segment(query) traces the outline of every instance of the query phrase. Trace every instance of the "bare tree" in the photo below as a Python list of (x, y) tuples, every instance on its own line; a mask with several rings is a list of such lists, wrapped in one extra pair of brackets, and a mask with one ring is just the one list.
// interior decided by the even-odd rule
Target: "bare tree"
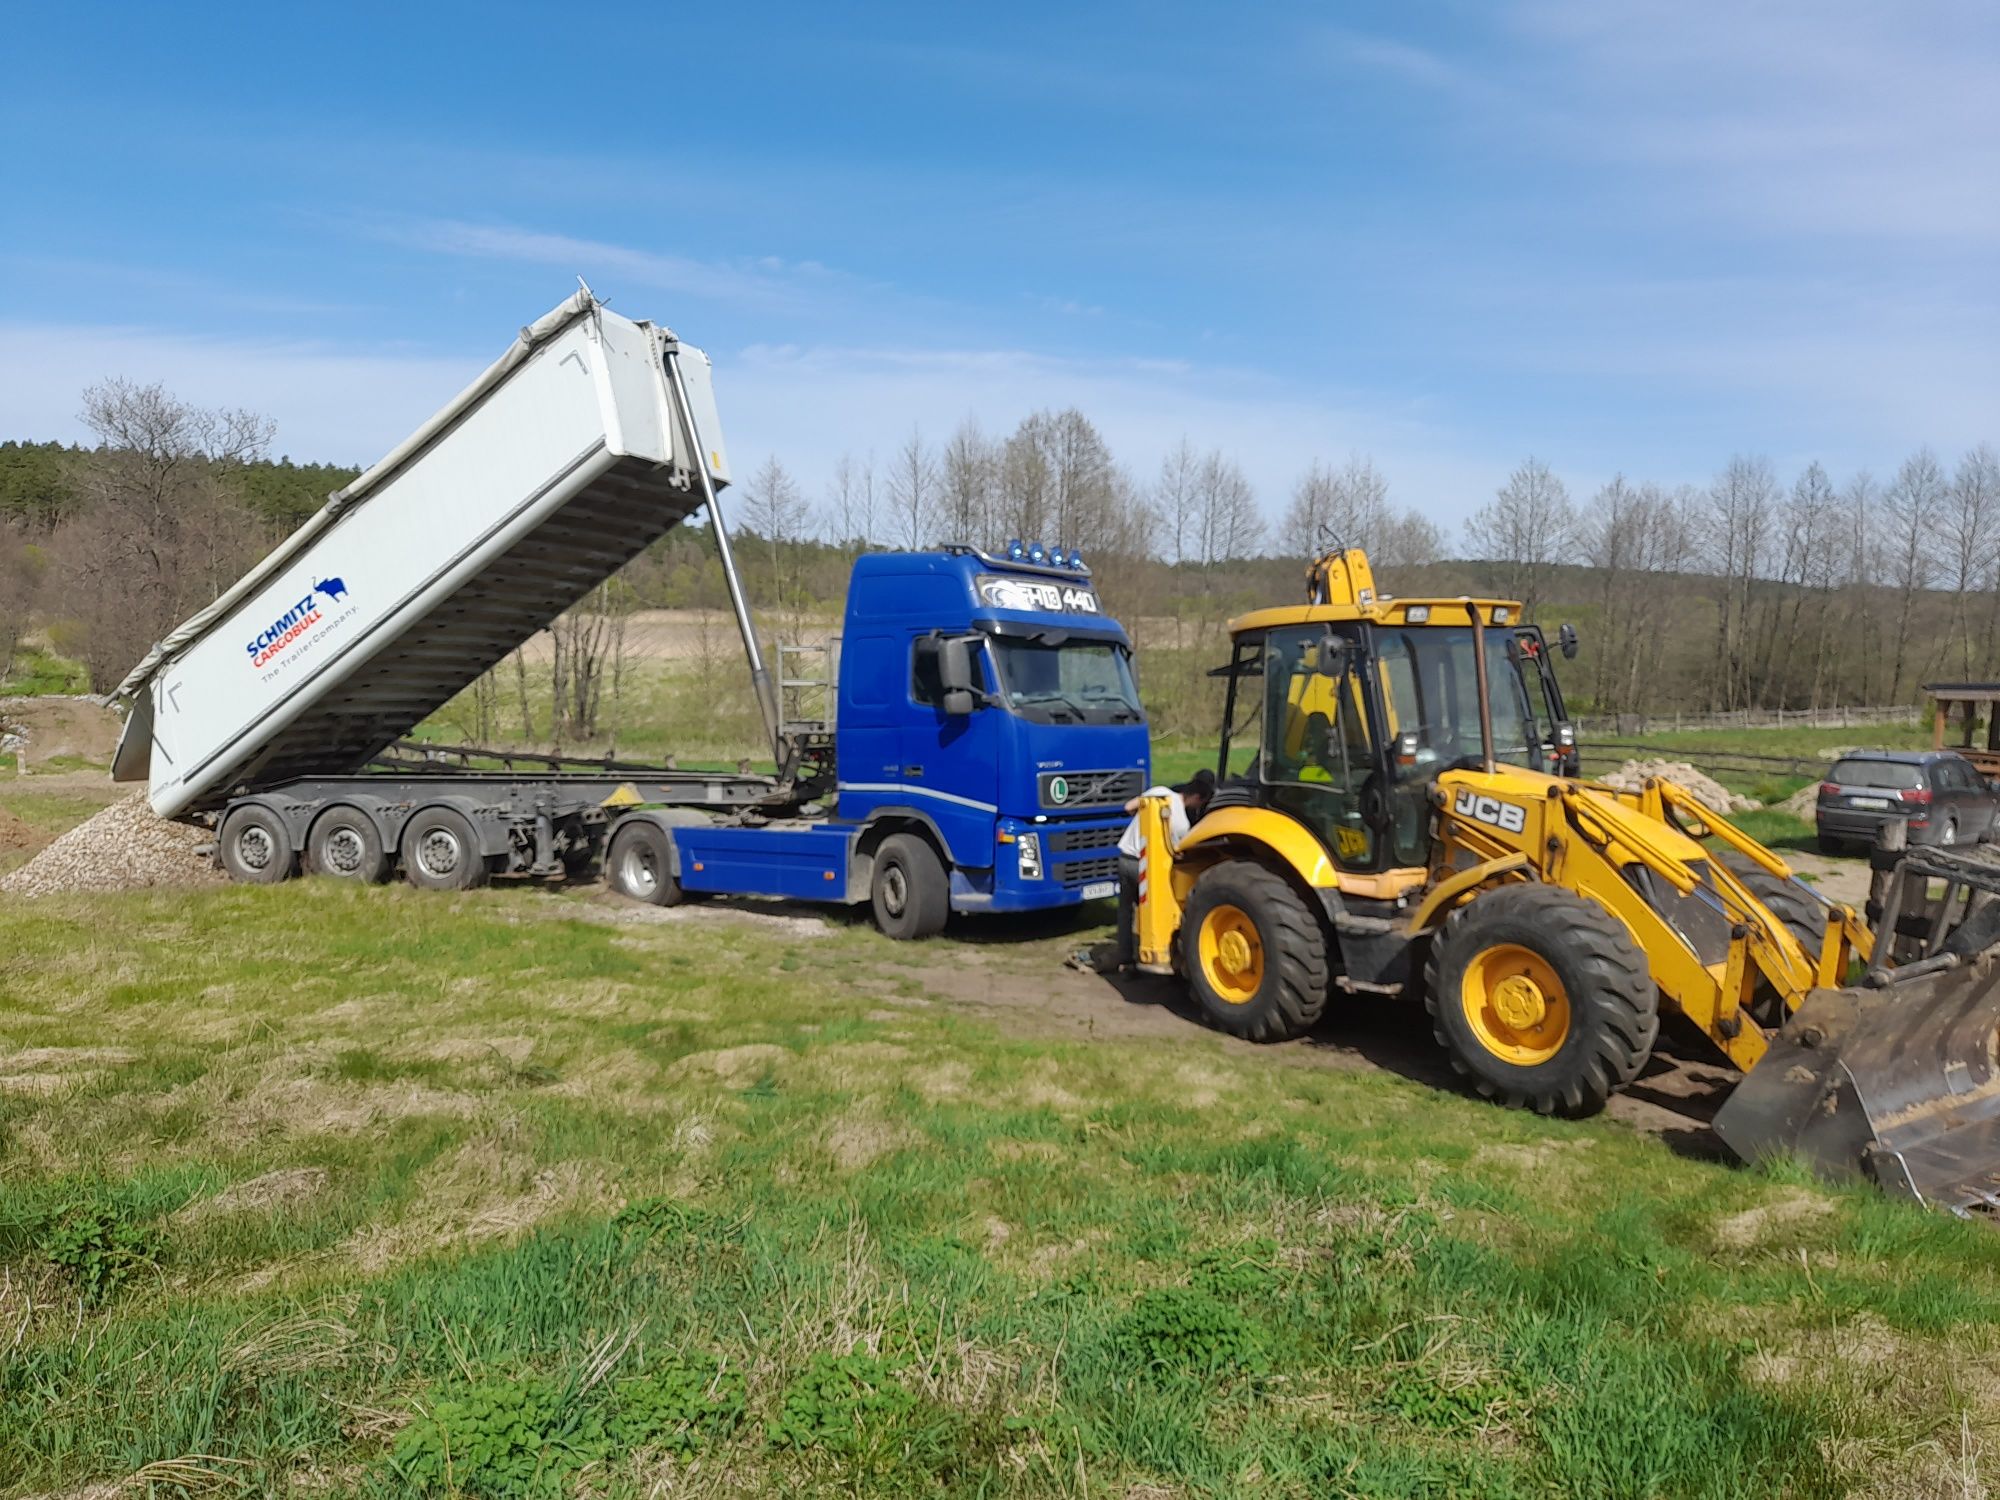
[(1750, 624), (1751, 592), (1763, 560), (1778, 486), (1766, 459), (1740, 455), (1731, 459), (1709, 490), (1708, 561), (1722, 580), (1723, 596), (1718, 616), (1709, 699), (1711, 708), (1734, 709), (1749, 703), (1753, 672)]
[(1200, 457), (1184, 435), (1163, 457), (1153, 492), (1153, 506), (1161, 525), (1164, 539), (1162, 550), (1166, 562), (1177, 564), (1193, 559), (1200, 549), (1194, 537), (1197, 523)]
[(1502, 562), (1508, 592), (1522, 601), (1526, 616), (1534, 617), (1547, 578), (1557, 562), (1567, 557), (1574, 540), (1577, 519), (1566, 488), (1545, 462), (1531, 456), (1516, 468), (1491, 502), (1474, 515), (1468, 529), (1472, 544), (1485, 556)]
[(2000, 554), (2000, 537), (1996, 536), (1996, 523), (2000, 523), (2000, 459), (1989, 445), (1981, 444), (1962, 456), (1942, 507), (1939, 528), (1947, 580), (1953, 591), (1954, 632), (1961, 652), (1961, 671), (1969, 677), (1974, 667), (1974, 643), (1970, 615), (1971, 597)]
[(1912, 622), (1917, 595), (1931, 585), (1935, 570), (1936, 529), (1943, 508), (1947, 486), (1941, 466), (1930, 448), (1922, 448), (1901, 465), (1894, 481), (1884, 493), (1880, 507), (1892, 585), (1899, 596), (1888, 692), (1890, 702), (1900, 702), (1910, 650)]
[(1205, 567), (1254, 556), (1262, 540), (1264, 528), (1252, 488), (1238, 465), (1215, 449), (1206, 454), (1197, 472), (1195, 498), (1198, 559)]
[(992, 535), (1000, 457), (974, 418), (967, 418), (948, 441), (939, 459), (938, 511), (940, 532), (947, 540), (970, 545), (990, 545), (998, 539)]
[(1100, 434), (1081, 412), (1073, 408), (1058, 412), (1042, 411), (1025, 418), (1004, 446), (1000, 468), (1000, 516), (1009, 535), (1102, 552), (1114, 547), (1125, 522), (1120, 510), (1131, 496)]
[(826, 518), (830, 541), (851, 557), (875, 541), (879, 524), (878, 485), (872, 455), (858, 463), (851, 454), (843, 453), (836, 464), (828, 487)]
[(909, 551), (918, 549), (930, 542), (938, 493), (938, 465), (917, 430), (899, 451), (889, 470), (886, 485), (893, 521), (891, 530), (892, 538)]
[(113, 380), (85, 390), (81, 419), (98, 437), (100, 446), (85, 457), (80, 470), (85, 501), (57, 539), (64, 611), (80, 627), (82, 655), (97, 687), (108, 688), (173, 624), (221, 592), (259, 552), (266, 538), (229, 483), (245, 462), (264, 457), (275, 428), (269, 419), (242, 410), (201, 408), (182, 401), (160, 386)]

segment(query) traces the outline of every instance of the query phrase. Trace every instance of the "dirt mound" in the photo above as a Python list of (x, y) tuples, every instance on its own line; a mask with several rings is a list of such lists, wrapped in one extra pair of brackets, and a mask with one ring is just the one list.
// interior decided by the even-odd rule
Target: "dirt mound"
[(1673, 782), (1691, 794), (1707, 808), (1723, 814), (1753, 810), (1761, 806), (1757, 801), (1731, 792), (1689, 763), (1654, 759), (1627, 760), (1617, 771), (1600, 778), (1604, 784), (1626, 791), (1639, 791), (1649, 778), (1658, 778)]
[(18, 851), (36, 848), (43, 839), (31, 825), (4, 807), (0, 807), (0, 852)]
[(217, 882), (223, 878), (200, 849), (213, 840), (205, 829), (161, 819), (152, 812), (142, 792), (136, 792), (62, 835), (0, 882), (0, 892), (29, 897), (77, 891), (105, 891)]

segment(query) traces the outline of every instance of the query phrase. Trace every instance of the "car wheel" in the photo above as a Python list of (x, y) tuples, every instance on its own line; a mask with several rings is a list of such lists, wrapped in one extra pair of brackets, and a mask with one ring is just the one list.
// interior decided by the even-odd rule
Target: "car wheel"
[(1938, 836), (1938, 842), (1941, 847), (1950, 847), (1955, 845), (1957, 841), (1957, 827), (1955, 819), (1947, 818), (1941, 827)]

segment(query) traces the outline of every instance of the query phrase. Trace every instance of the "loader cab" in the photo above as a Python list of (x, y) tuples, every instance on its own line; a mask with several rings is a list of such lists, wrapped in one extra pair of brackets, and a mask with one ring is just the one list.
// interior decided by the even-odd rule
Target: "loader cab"
[[(1240, 624), (1229, 665), (1217, 805), (1256, 804), (1287, 813), (1315, 833), (1341, 870), (1358, 874), (1423, 866), (1430, 860), (1430, 786), (1443, 770), (1481, 764), (1483, 754), (1473, 630), (1463, 601), (1415, 601), (1406, 605), (1377, 606), (1361, 618), (1323, 618), (1323, 608), (1287, 611), (1294, 619)], [(1554, 745), (1544, 680), (1520, 637), (1540, 633), (1488, 627), (1483, 633), (1496, 763), (1549, 772)]]

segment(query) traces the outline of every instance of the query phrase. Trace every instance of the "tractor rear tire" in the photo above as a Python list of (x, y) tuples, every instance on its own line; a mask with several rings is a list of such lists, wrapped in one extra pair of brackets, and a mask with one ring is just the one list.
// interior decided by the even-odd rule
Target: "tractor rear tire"
[(885, 839), (876, 853), (871, 888), (871, 906), (877, 926), (886, 936), (898, 940), (915, 940), (934, 936), (944, 928), (950, 911), (949, 883), (942, 860), (929, 843), (914, 834), (895, 834)]
[(620, 826), (609, 842), (604, 863), (606, 881), (613, 891), (634, 901), (666, 907), (682, 904), (687, 896), (672, 869), (672, 850), (667, 832), (650, 820), (633, 820)]
[(1258, 1042), (1286, 1040), (1307, 1033), (1323, 1015), (1329, 991), (1328, 935), (1306, 900), (1282, 876), (1263, 866), (1239, 860), (1214, 865), (1199, 876), (1191, 893), (1181, 921), (1181, 965), (1206, 1021), (1224, 1032)]
[(1484, 1096), (1539, 1113), (1578, 1117), (1598, 1112), (1612, 1092), (1635, 1080), (1649, 1058), (1658, 1034), (1658, 990), (1642, 951), (1622, 921), (1598, 904), (1557, 886), (1524, 882), (1490, 889), (1454, 911), (1432, 944), (1426, 971), (1426, 1002), (1435, 1035), (1453, 1065)]
[(406, 823), (401, 840), (403, 869), (409, 882), (418, 888), (436, 890), (469, 890), (487, 884), (490, 871), (470, 821), (450, 807), (434, 807), (419, 812)]

